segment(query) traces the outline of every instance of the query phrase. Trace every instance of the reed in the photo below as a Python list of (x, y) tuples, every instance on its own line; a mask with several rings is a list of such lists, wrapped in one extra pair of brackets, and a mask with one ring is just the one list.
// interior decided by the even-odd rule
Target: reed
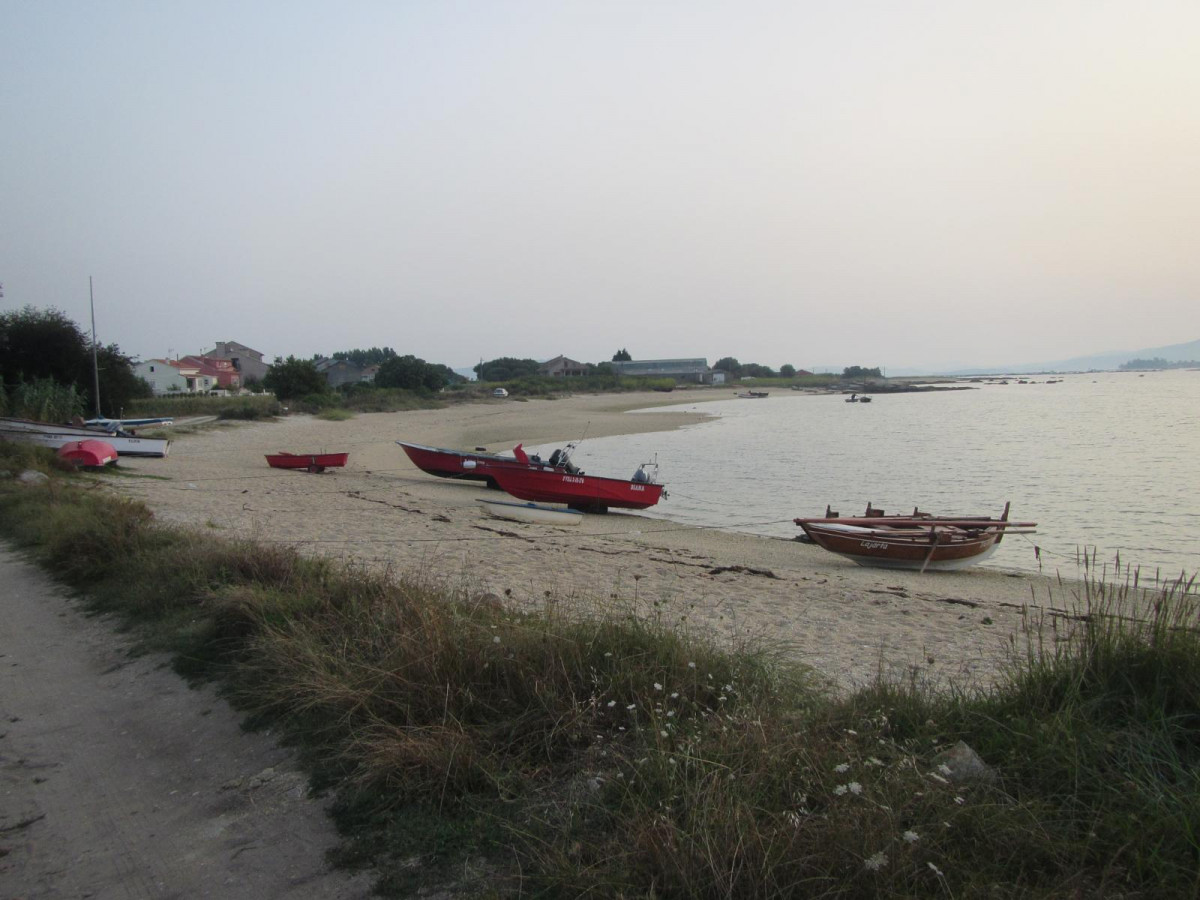
[[(463, 587), (447, 591), (432, 572), (398, 577), (246, 543), (225, 542), (155, 525), (143, 507), (75, 488), (73, 479), (55, 477), (44, 489), (0, 485), (0, 531), (38, 554), (57, 576), (140, 629), (148, 646), (170, 649), (187, 675), (223, 679), (228, 695), (256, 721), (271, 722), (303, 747), (317, 782), (336, 792), (335, 810), (346, 836), (338, 860), (376, 865), (383, 889), (400, 895), (436, 884), (470, 895), (729, 897), (916, 897), (1196, 896), (1200, 866), (1200, 648), (1194, 583), (1183, 579), (1146, 591), (1133, 579), (1084, 579), (1066, 609), (1029, 616), (1003, 679), (987, 689), (932, 687), (915, 676), (835, 695), (781, 649), (757, 640), (719, 647), (690, 631), (684, 618), (638, 598), (593, 604), (552, 596), (533, 609)], [(937, 755), (961, 740), (970, 745), (994, 771), (991, 780), (955, 781)]]

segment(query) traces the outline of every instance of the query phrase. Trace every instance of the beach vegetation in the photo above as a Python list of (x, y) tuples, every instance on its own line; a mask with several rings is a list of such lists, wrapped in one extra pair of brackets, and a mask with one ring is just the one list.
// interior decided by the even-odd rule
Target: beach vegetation
[(380, 366), (374, 380), (379, 387), (431, 392), (439, 390), (447, 385), (464, 379), (445, 365), (432, 364), (410, 354), (403, 356), (394, 356), (385, 360)]
[[(6, 395), (0, 400), (9, 415), (37, 418), (35, 414), (47, 396), (47, 386), (52, 384), (74, 392), (82, 401), (82, 410), (93, 411), (99, 408), (103, 415), (114, 417), (133, 399), (150, 395), (150, 386), (134, 374), (132, 360), (115, 344), (96, 346), (93, 366), (92, 340), (77, 323), (56, 308), (26, 307), (0, 314), (0, 393)], [(82, 411), (72, 408), (65, 416), (59, 407), (60, 395), (46, 409), (51, 421), (64, 421)], [(99, 383), (100, 403), (95, 396), (97, 379)], [(30, 389), (37, 398), (30, 400)]]
[(523, 359), (508, 357), (502, 357), (485, 362), (482, 361), (473, 368), (478, 380), (482, 382), (506, 382), (510, 380), (537, 376), (539, 364), (536, 360), (527, 358)]
[(277, 358), (268, 370), (263, 379), (263, 386), (282, 401), (329, 392), (326, 380), (312, 360), (300, 360), (290, 356), (285, 359)]
[(150, 398), (140, 399), (129, 404), (124, 411), (128, 417), (168, 416), (177, 418), (188, 417), (213, 416), (225, 420), (255, 420), (271, 418), (282, 415), (283, 409), (277, 398), (268, 394), (241, 394), (233, 396), (219, 396), (179, 392)]
[(504, 597), (444, 585), (433, 572), (393, 575), (298, 553), (282, 544), (234, 541), (157, 524), (144, 505), (76, 487), (78, 479), (57, 473), (41, 488), (0, 482), (0, 534), (27, 550), (96, 609), (122, 616), (149, 648), (168, 650), (188, 677), (217, 679), (253, 722), (277, 729), (300, 747), (317, 786), (331, 792), (344, 841), (333, 857), (342, 865), (374, 865), (385, 893), (407, 895), (436, 888), (477, 896), (719, 898), (742, 897), (1193, 897), (1200, 857), (1200, 618), (1193, 581), (1141, 586), (1136, 573), (1116, 584), (1086, 576), (1067, 609), (1030, 613), (1012, 642), (1009, 667), (995, 685), (972, 688), (931, 684), (916, 670), (851, 691), (832, 691), (782, 648), (750, 637), (720, 645), (700, 635), (668, 604), (632, 597), (565, 603), (552, 596)]
[(880, 367), (873, 367), (869, 368), (855, 365), (843, 368), (842, 379), (883, 378)]

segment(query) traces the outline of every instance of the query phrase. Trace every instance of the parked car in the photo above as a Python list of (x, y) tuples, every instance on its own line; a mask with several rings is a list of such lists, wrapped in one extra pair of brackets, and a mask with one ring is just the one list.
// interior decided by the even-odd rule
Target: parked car
[(500, 398), (506, 398), (508, 394), (507, 390), (501, 387), (499, 387), (493, 390), (493, 397)]

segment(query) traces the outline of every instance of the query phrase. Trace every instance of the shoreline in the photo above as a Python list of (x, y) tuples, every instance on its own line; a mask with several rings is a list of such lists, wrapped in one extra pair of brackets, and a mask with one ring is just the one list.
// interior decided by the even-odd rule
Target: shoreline
[[(156, 478), (126, 478), (110, 484), (112, 490), (147, 504), (161, 521), (223, 536), (277, 543), (355, 564), (409, 573), (456, 591), (507, 598), (521, 606), (565, 602), (579, 607), (632, 600), (648, 614), (666, 616), (717, 641), (767, 640), (842, 689), (870, 682), (880, 670), (961, 683), (990, 683), (1000, 671), (1027, 606), (1072, 607), (1072, 581), (984, 567), (949, 574), (863, 568), (818, 548), (792, 540), (686, 525), (626, 512), (590, 516), (570, 530), (491, 519), (475, 500), (505, 496), (474, 482), (437, 479), (414, 468), (394, 440), (403, 439), (434, 446), (510, 448), (517, 443), (548, 444), (585, 432), (594, 438), (669, 430), (710, 420), (707, 412), (653, 409), (723, 399), (697, 390), (664, 393), (583, 395), (553, 400), (480, 402), (442, 409), (363, 414), (339, 423), (299, 415), (271, 423), (238, 423), (180, 437), (166, 459), (122, 459), (121, 469)], [(296, 453), (349, 451), (348, 466), (319, 475), (267, 468), (264, 455), (282, 450)]]

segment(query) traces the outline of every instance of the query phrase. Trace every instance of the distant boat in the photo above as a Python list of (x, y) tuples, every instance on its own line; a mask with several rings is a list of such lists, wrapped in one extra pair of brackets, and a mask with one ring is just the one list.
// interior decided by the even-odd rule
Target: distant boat
[(852, 395), (848, 398), (846, 398), (844, 402), (849, 403), (855, 403), (859, 402), (859, 400), (856, 393), (852, 393)]
[(287, 469), (303, 469), (312, 473), (322, 473), (327, 468), (344, 467), (348, 459), (348, 453), (295, 454), (284, 452), (266, 455), (268, 465), (274, 468)]
[(531, 502), (521, 503), (484, 499), (476, 501), (492, 516), (506, 520), (537, 524), (566, 526), (577, 525), (582, 521), (583, 512), (567, 508), (542, 506)]
[(794, 519), (811, 541), (862, 566), (919, 570), (955, 570), (965, 568), (982, 561), (994, 553), (1006, 533), (1013, 529), (1023, 529), (1019, 533), (1028, 533), (1037, 523), (1008, 521), (1009, 507), (1007, 503), (999, 520), (986, 517), (940, 517), (914, 511), (914, 516), (888, 516), (840, 517), (835, 514), (817, 518), (800, 518)]
[(872, 402), (872, 398), (865, 395), (859, 398), (859, 402), (864, 403), (868, 403)]
[(762, 399), (769, 396), (769, 392), (761, 391), (745, 391), (736, 393), (736, 397), (743, 399)]

